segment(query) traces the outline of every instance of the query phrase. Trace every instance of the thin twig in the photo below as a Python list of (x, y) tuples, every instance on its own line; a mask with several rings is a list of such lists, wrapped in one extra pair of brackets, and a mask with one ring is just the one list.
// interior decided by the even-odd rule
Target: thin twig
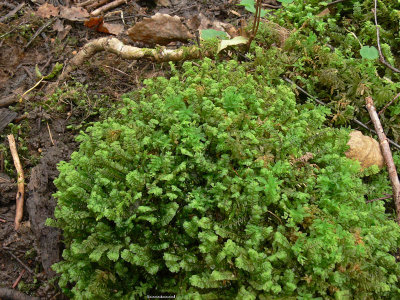
[(388, 107), (397, 99), (400, 97), (400, 93), (398, 93), (394, 98), (381, 109), (378, 113), (378, 115), (381, 115), (387, 108)]
[(24, 50), (26, 50), (36, 38), (41, 32), (53, 23), (56, 19), (57, 18), (53, 18), (39, 28), (35, 33), (28, 43), (24, 46)]
[(393, 197), (393, 195), (390, 195), (382, 197), (369, 200), (368, 200), (364, 203), (370, 203), (376, 201), (389, 199)]
[(265, 7), (273, 9), (277, 9), (282, 8), (282, 5), (276, 5), (266, 4), (262, 4), (263, 7)]
[(95, 17), (100, 15), (105, 12), (110, 10), (123, 4), (124, 2), (125, 4), (127, 0), (116, 0), (114, 1), (109, 3), (105, 5), (98, 8), (92, 12), (91, 11), (90, 16)]
[(392, 186), (393, 193), (393, 197), (396, 209), (397, 219), (398, 224), (400, 225), (400, 182), (398, 176), (389, 145), (388, 141), (385, 134), (378, 115), (374, 106), (373, 99), (370, 97), (366, 97), (366, 106), (376, 131), (379, 138), (381, 150), (386, 164), (388, 169), (389, 176)]
[(327, 4), (326, 5), (326, 6), (330, 6), (343, 2), (348, 1), (346, 0), (337, 0), (332, 2), (331, 2)]
[(393, 71), (397, 73), (400, 73), (400, 70), (394, 67), (388, 63), (383, 55), (381, 48), (380, 39), (380, 30), (377, 19), (377, 0), (374, 0), (374, 18), (375, 22), (377, 39), (377, 43), (379, 55), (379, 61), (384, 65)]
[(48, 122), (47, 124), (46, 122), (47, 126), (47, 127), (49, 134), (50, 139), (53, 146), (55, 145), (51, 132)]
[(8, 19), (12, 17), (21, 9), (25, 6), (25, 3), (23, 2), (21, 3), (6, 15), (1, 18), (0, 19), (0, 23), (4, 22)]
[[(299, 86), (291, 80), (285, 76), (282, 76), (283, 79), (287, 82), (293, 85), (295, 85), (296, 89), (297, 89), (319, 104), (325, 106), (326, 104), (317, 98), (311, 95), (306, 91)], [(361, 122), (356, 119), (352, 119), (353, 122), (367, 130), (375, 134), (377, 134), (376, 131), (368, 127), (368, 126)], [(393, 146), (399, 150), (400, 150), (400, 145), (388, 138), (387, 137), (388, 142)]]
[(18, 277), (13, 284), (12, 287), (14, 289), (16, 288), (22, 278), (23, 274), (24, 276), (25, 270), (26, 269), (23, 269)]
[(18, 177), (18, 191), (16, 197), (16, 204), (15, 225), (15, 230), (18, 230), (22, 219), (23, 214), (24, 194), (24, 173), (21, 165), (16, 146), (16, 143), (13, 135), (11, 133), (8, 137), (9, 145), (10, 149), (13, 159), (15, 167), (17, 171)]
[(27, 266), (24, 262), (11, 252), (7, 250), (5, 250), (6, 252), (21, 264), (21, 266), (23, 266), (27, 271), (33, 275), (35, 275), (35, 272)]

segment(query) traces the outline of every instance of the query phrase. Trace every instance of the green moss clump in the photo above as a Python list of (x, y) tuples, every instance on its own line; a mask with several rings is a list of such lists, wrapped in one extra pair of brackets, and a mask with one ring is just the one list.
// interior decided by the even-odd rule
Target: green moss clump
[[(125, 96), (123, 105), (113, 117), (95, 124), (79, 137), (80, 149), (72, 155), (71, 161), (59, 164), (60, 176), (56, 181), (58, 205), (52, 225), (63, 229), (65, 248), (62, 261), (53, 267), (61, 274), (60, 284), (69, 295), (78, 299), (140, 299), (147, 295), (175, 295), (180, 299), (268, 299), (296, 297), (300, 299), (345, 297), (351, 295), (358, 299), (399, 298), (400, 265), (392, 254), (400, 247), (400, 228), (393, 220), (389, 220), (382, 203), (364, 204), (368, 188), (359, 177), (360, 165), (344, 157), (349, 130), (338, 130), (322, 126), (329, 109), (308, 103), (302, 105), (296, 104), (294, 93), (282, 82), (275, 87), (267, 85), (262, 79), (248, 74), (246, 69), (234, 61), (215, 66), (207, 59), (198, 67), (185, 62), (182, 73), (175, 71), (171, 79), (160, 78), (146, 81), (146, 88)], [(386, 179), (381, 185), (389, 185)]]

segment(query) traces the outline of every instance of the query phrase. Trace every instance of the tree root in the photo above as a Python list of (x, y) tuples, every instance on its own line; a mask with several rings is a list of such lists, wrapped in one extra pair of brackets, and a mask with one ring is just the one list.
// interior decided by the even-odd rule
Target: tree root
[(203, 56), (210, 56), (214, 55), (211, 51), (207, 52), (202, 51), (199, 47), (195, 46), (185, 47), (173, 50), (163, 48), (159, 49), (145, 48), (140, 48), (124, 44), (123, 42), (113, 37), (106, 37), (93, 40), (84, 45), (80, 51), (71, 60), (68, 65), (60, 76), (58, 80), (65, 80), (72, 71), (81, 65), (91, 57), (97, 53), (103, 51), (113, 53), (124, 59), (136, 60), (144, 58), (150, 58), (158, 62), (177, 61), (199, 58)]

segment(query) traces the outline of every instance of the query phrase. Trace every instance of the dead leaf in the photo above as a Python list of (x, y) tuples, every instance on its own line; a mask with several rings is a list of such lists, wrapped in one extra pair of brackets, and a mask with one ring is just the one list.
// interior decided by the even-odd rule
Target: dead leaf
[(121, 24), (116, 24), (104, 23), (103, 17), (91, 17), (90, 19), (84, 22), (85, 26), (97, 31), (100, 32), (116, 35), (118, 35), (122, 33), (125, 27)]
[(168, 7), (172, 5), (171, 4), (169, 0), (157, 0), (156, 2), (158, 6)]
[(58, 32), (62, 31), (63, 29), (64, 31), (63, 21), (59, 19), (57, 19), (54, 24), (53, 26), (53, 30), (57, 31)]
[(189, 39), (193, 38), (193, 36), (183, 24), (178, 16), (171, 17), (170, 15), (157, 13), (157, 14), (150, 18), (144, 18), (143, 21), (137, 23), (127, 31), (127, 33), (133, 41), (144, 42), (142, 43), (153, 44), (166, 45), (173, 41), (186, 41)]
[(124, 30), (124, 26), (121, 24), (115, 24), (107, 23), (103, 23), (98, 27), (97, 31), (110, 34), (117, 35), (121, 34)]
[(323, 17), (329, 14), (330, 14), (330, 12), (329, 8), (326, 8), (316, 16), (321, 17)]
[(97, 31), (97, 29), (104, 21), (102, 16), (98, 17), (92, 17), (84, 22), (84, 26), (88, 27)]
[(358, 160), (361, 164), (362, 169), (368, 168), (373, 165), (377, 165), (381, 169), (384, 165), (384, 159), (382, 155), (379, 143), (374, 139), (368, 136), (364, 136), (360, 131), (352, 131), (350, 134), (350, 141), (346, 144), (350, 146), (350, 148), (345, 154), (347, 158)]
[(226, 23), (216, 20), (212, 21), (207, 18), (204, 14), (200, 13), (199, 15), (196, 15), (187, 21), (187, 26), (192, 30), (197, 30), (212, 29), (220, 31), (224, 31), (228, 33), (229, 37), (232, 38), (238, 36), (238, 31), (232, 24)]
[(57, 31), (57, 37), (59, 41), (62, 41), (68, 34), (72, 27), (71, 25), (64, 26), (63, 23), (63, 21), (59, 19), (57, 19), (53, 26), (53, 30)]
[(247, 44), (248, 40), (248, 38), (242, 36), (238, 36), (234, 38), (229, 40), (221, 40), (219, 45), (217, 53), (221, 51), (229, 46), (231, 46), (243, 44)]
[(71, 21), (81, 21), (89, 17), (89, 14), (86, 9), (85, 9), (81, 7), (61, 7), (60, 13), (60, 17)]
[(64, 28), (64, 30), (58, 32), (57, 36), (58, 40), (62, 41), (69, 33), (72, 28), (72, 26), (70, 25), (66, 25)]
[(52, 5), (52, 4), (45, 3), (40, 6), (39, 7), (35, 14), (40, 17), (43, 18), (49, 18), (53, 16), (58, 16), (59, 12), (59, 8)]

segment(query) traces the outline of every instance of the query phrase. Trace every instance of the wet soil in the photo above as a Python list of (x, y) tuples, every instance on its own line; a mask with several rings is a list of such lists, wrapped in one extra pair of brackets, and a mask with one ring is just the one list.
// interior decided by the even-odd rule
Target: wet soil
[[(65, 299), (57, 287), (56, 274), (51, 269), (51, 265), (60, 260), (62, 233), (58, 230), (45, 225), (46, 219), (52, 217), (56, 202), (52, 195), (56, 190), (53, 183), (58, 174), (56, 166), (61, 160), (68, 160), (71, 154), (78, 146), (74, 139), (77, 133), (99, 118), (98, 109), (91, 101), (107, 95), (107, 101), (99, 102), (103, 107), (110, 108), (119, 101), (122, 94), (134, 89), (140, 88), (143, 79), (166, 74), (167, 64), (156, 64), (150, 61), (127, 61), (112, 54), (98, 54), (72, 74), (69, 82), (59, 82), (58, 86), (69, 92), (79, 90), (85, 85), (86, 105), (80, 105), (67, 96), (54, 99), (46, 90), (49, 82), (44, 82), (24, 97), (19, 96), (37, 83), (36, 70), (44, 74), (49, 74), (57, 62), (66, 63), (88, 40), (108, 35), (96, 32), (84, 26), (82, 22), (62, 21), (64, 28), (71, 26), (70, 32), (61, 34), (55, 30), (53, 22), (37, 17), (34, 13), (44, 0), (23, 2), (15, 0), (0, 5), (0, 20), (22, 2), (24, 6), (14, 15), (0, 23), (0, 202), (0, 299), (22, 299), (23, 295), (12, 292), (18, 290), (28, 295), (42, 299)], [(144, 17), (160, 13), (176, 15), (188, 20), (201, 13), (210, 20), (217, 20), (238, 26), (241, 16), (246, 16), (245, 10), (235, 5), (240, 1), (226, 0), (202, 1), (170, 0), (168, 1), (132, 1), (115, 9), (119, 11), (111, 21), (115, 23), (123, 24), (120, 16), (123, 12), (126, 30)], [(19, 231), (14, 231), (15, 199), (17, 189), (16, 174), (8, 147), (7, 134), (14, 134), (17, 141), (18, 152), (25, 172), (25, 190), (26, 195), (23, 222)], [(53, 0), (47, 2), (54, 5), (76, 5), (71, 1)], [(34, 35), (44, 26), (46, 27), (33, 39)], [(178, 47), (180, 43), (174, 43), (169, 47)], [(168, 3), (164, 7), (155, 2)], [(121, 37), (127, 43), (126, 37)], [(76, 83), (82, 84), (76, 88)]]

